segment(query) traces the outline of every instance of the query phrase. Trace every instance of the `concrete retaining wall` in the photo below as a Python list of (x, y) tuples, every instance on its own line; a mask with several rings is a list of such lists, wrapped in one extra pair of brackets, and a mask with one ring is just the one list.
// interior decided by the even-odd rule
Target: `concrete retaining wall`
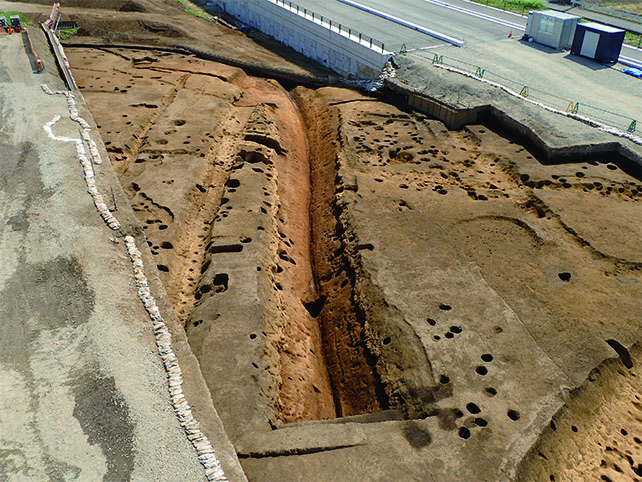
[(404, 88), (395, 83), (386, 82), (385, 85), (389, 90), (406, 98), (408, 105), (420, 112), (427, 114), (443, 122), (449, 129), (456, 130), (465, 125), (477, 122), (478, 114), (486, 110), (486, 106), (474, 108), (458, 108), (445, 103), (430, 96), (421, 94), (409, 89)]
[(520, 142), (526, 145), (542, 159), (549, 163), (578, 162), (582, 159), (593, 158), (597, 156), (610, 156), (612, 162), (629, 174), (639, 179), (642, 174), (642, 154), (639, 149), (633, 149), (634, 144), (626, 144), (626, 140), (615, 138), (611, 141), (579, 142), (570, 141), (565, 145), (552, 145), (548, 139), (540, 136), (528, 121), (519, 120), (516, 116), (491, 104), (483, 104), (470, 108), (459, 108), (432, 97), (401, 86), (395, 82), (385, 81), (385, 87), (393, 96), (401, 96), (414, 109), (437, 119), (444, 123), (449, 129), (456, 130), (470, 124), (479, 123), (485, 125), (493, 125), (497, 126), (510, 135), (518, 137)]
[(285, 44), (300, 53), (345, 76), (367, 79), (376, 78), (392, 54), (384, 49), (382, 44), (352, 31), (347, 27), (323, 18), (301, 8), (297, 9), (296, 5), (274, 0), (215, 0), (208, 2), (208, 5), (215, 5), (247, 24)]

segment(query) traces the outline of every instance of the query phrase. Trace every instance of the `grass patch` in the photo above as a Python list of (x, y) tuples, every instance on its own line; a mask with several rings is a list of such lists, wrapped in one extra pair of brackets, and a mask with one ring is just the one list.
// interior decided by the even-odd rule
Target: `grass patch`
[(642, 1), (636, 0), (591, 0), (589, 3), (608, 8), (625, 12), (632, 14), (642, 15)]
[(196, 16), (207, 20), (208, 18), (209, 20), (209, 15), (195, 9), (189, 8), (185, 8), (185, 12)]
[(481, 4), (524, 15), (533, 10), (542, 10), (546, 8), (544, 4), (539, 0), (472, 0), (475, 2)]
[(61, 40), (65, 40), (76, 34), (78, 31), (78, 27), (74, 28), (62, 30), (58, 32), (58, 36)]
[(625, 43), (632, 46), (640, 48), (642, 45), (642, 35), (640, 34), (635, 33), (627, 31), (625, 34), (624, 44)]
[(33, 21), (29, 20), (26, 16), (18, 12), (14, 11), (8, 11), (4, 12), (0, 12), (0, 16), (2, 16), (6, 18), (6, 22), (8, 26), (9, 24), (11, 15), (12, 16), (18, 15), (21, 19), (22, 23), (27, 25), (28, 26), (33, 26)]
[(184, 11), (189, 14), (208, 20), (212, 17), (207, 14), (202, 10), (194, 8), (192, 8), (196, 6), (185, 0), (176, 0), (179, 4), (183, 6)]

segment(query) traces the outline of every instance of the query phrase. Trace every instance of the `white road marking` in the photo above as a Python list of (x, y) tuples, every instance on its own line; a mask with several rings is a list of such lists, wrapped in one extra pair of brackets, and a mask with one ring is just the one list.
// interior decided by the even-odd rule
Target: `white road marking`
[(370, 7), (351, 0), (338, 0), (339, 2), (367, 12), (393, 22), (406, 27), (447, 42), (458, 47), (463, 47), (464, 42), (442, 33), (400, 18), (379, 10)]

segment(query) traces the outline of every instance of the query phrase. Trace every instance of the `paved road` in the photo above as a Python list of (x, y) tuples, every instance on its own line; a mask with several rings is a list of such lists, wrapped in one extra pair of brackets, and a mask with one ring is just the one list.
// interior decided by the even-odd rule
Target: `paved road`
[[(465, 39), (467, 44), (480, 44), (497, 41), (507, 38), (511, 31), (516, 38), (523, 33), (517, 28), (512, 28), (511, 23), (525, 28), (527, 17), (487, 7), (482, 5), (464, 0), (435, 1), (431, 0), (399, 0), (395, 2), (389, 2), (385, 0), (360, 0), (359, 3), (437, 31), (458, 39)], [(383, 42), (389, 50), (398, 51), (402, 43), (410, 49), (443, 46), (444, 42), (339, 2), (335, 0), (298, 0), (296, 3), (319, 14), (358, 30)], [(622, 54), (642, 62), (642, 50), (625, 48)], [(493, 16), (501, 22), (491, 21), (481, 16)], [(449, 8), (436, 3), (446, 3), (454, 8)], [(461, 13), (464, 9), (474, 14)]]
[(301, 0), (296, 2), (301, 7), (311, 10), (316, 13), (346, 26), (359, 31), (384, 43), (387, 50), (394, 51), (399, 51), (403, 43), (410, 49), (431, 48), (445, 44), (442, 41), (399, 25), (390, 22), (382, 18), (361, 11), (355, 8), (338, 2), (334, 0)]
[[(393, 3), (382, 0), (359, 0), (360, 3), (456, 38), (466, 38), (466, 45), (461, 49), (366, 12), (333, 0), (300, 0), (298, 4), (348, 25), (360, 26), (363, 32), (379, 39), (387, 45), (406, 43), (411, 51), (408, 55), (429, 67), (435, 54), (442, 55), (448, 64), (475, 73), (477, 65), (485, 70), (485, 78), (505, 85), (519, 92), (525, 86), (529, 86), (532, 98), (558, 109), (565, 110), (571, 102), (580, 103), (581, 113), (626, 131), (634, 118), (639, 122), (642, 117), (642, 82), (617, 71), (625, 66), (606, 67), (582, 58), (534, 44), (525, 44), (518, 41), (522, 34), (519, 26), (526, 26), (526, 18), (509, 12), (504, 12), (464, 0), (399, 0)], [(624, 54), (642, 61), (642, 51), (625, 49)], [(426, 49), (412, 50), (423, 45), (431, 47)], [(461, 13), (466, 9), (473, 14)], [(490, 21), (484, 16), (493, 16)], [(508, 38), (512, 30), (513, 38)]]
[[(52, 139), (42, 127), (59, 115), (61, 119), (51, 127), (55, 137), (79, 138), (78, 125), (69, 118), (67, 99), (61, 95), (48, 95), (39, 87), (43, 83), (55, 90), (64, 88), (50, 54), (46, 53), (43, 33), (35, 29), (32, 34), (47, 69), (44, 74), (33, 74), (22, 35), (0, 36), (0, 480), (114, 480), (205, 480), (204, 472), (170, 405), (166, 374), (157, 355), (149, 319), (137, 295), (130, 264), (120, 234), (110, 230), (100, 218), (87, 191), (74, 143)], [(131, 232), (137, 225), (109, 165), (95, 166), (101, 191), (111, 183), (122, 202), (118, 215), (125, 232)], [(80, 115), (90, 119), (89, 114), (79, 102)]]

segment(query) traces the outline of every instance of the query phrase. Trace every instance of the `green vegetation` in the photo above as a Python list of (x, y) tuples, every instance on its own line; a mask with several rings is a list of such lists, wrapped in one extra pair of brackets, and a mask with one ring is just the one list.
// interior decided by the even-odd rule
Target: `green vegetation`
[(183, 6), (185, 12), (203, 19), (208, 20), (212, 17), (199, 9), (191, 8), (195, 6), (189, 2), (185, 0), (175, 0)]
[(59, 31), (58, 35), (61, 40), (65, 40), (76, 34), (78, 31), (78, 27)]
[(185, 12), (207, 20), (208, 18), (209, 20), (209, 15), (195, 9), (189, 8), (185, 8)]
[(634, 14), (642, 15), (642, 1), (638, 0), (592, 0), (588, 2), (599, 6)]
[(27, 17), (20, 13), (15, 11), (8, 11), (4, 12), (0, 12), (0, 16), (6, 17), (6, 21), (8, 25), (9, 24), (9, 20), (11, 16), (18, 15), (20, 16), (22, 23), (27, 25), (28, 26), (32, 26), (34, 22), (28, 19), (27, 18)]
[(642, 44), (642, 35), (640, 34), (635, 33), (627, 31), (625, 35), (625, 39), (624, 42), (632, 46), (640, 48)]
[(519, 13), (523, 15), (527, 14), (530, 10), (542, 10), (546, 8), (540, 0), (472, 0), (477, 3), (513, 12)]

